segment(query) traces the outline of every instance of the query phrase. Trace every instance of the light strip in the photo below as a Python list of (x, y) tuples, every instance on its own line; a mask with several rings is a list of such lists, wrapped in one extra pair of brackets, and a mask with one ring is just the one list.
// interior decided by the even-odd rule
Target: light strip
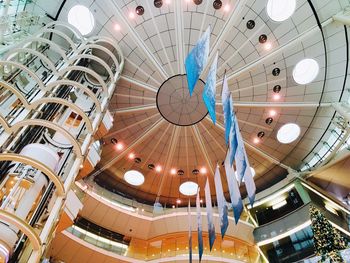
[(348, 236), (350, 237), (350, 232), (349, 232), (333, 222), (329, 220), (328, 220), (331, 224), (331, 225)]
[(262, 204), (274, 199), (280, 195), (284, 193), (289, 191), (290, 190), (295, 186), (293, 182), (292, 184), (281, 190), (260, 200), (255, 202), (253, 206), (249, 205), (246, 207), (249, 209), (253, 207), (256, 207)]
[(269, 239), (264, 240), (257, 243), (258, 248), (259, 247), (268, 244), (272, 243), (283, 238), (293, 234), (311, 225), (311, 220), (308, 220), (302, 224), (284, 233)]
[(318, 195), (325, 199), (336, 206), (336, 207), (340, 209), (346, 213), (350, 215), (350, 211), (349, 211), (332, 200), (326, 196), (319, 192), (318, 191), (307, 184), (306, 184), (303, 182), (301, 182), (302, 185)]
[(286, 205), (287, 203), (287, 201), (285, 200), (284, 200), (280, 201), (280, 202), (273, 205), (272, 208), (274, 210), (276, 210)]

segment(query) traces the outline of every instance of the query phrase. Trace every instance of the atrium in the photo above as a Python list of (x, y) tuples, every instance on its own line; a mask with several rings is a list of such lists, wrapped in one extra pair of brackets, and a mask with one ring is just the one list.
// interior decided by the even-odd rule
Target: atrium
[(45, 0), (0, 0), (0, 263), (53, 263), (230, 262), (235, 263), (350, 262), (350, 87), (349, 72), (350, 50), (350, 0)]

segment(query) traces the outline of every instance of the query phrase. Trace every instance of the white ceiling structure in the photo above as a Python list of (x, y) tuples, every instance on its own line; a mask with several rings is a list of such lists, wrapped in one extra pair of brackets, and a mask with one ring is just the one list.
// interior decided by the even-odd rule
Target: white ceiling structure
[[(226, 71), (235, 103), (235, 108), (241, 131), (245, 141), (251, 166), (256, 170), (255, 182), (260, 190), (285, 177), (287, 167), (298, 170), (315, 155), (330, 135), (336, 114), (330, 103), (349, 100), (347, 76), (348, 50), (347, 29), (341, 23), (333, 22), (332, 17), (350, 4), (348, 0), (297, 0), (295, 10), (291, 17), (283, 21), (274, 21), (267, 14), (267, 0), (222, 0), (224, 6), (218, 10), (213, 9), (213, 1), (206, 0), (197, 6), (192, 0), (163, 0), (163, 6), (157, 9), (151, 0), (67, 0), (57, 18), (66, 21), (69, 10), (78, 4), (88, 7), (94, 16), (94, 29), (86, 36), (101, 35), (111, 37), (119, 43), (126, 60), (125, 67), (109, 107), (114, 116), (114, 126), (105, 139), (102, 160), (96, 172), (99, 183), (111, 189), (151, 202), (158, 196), (163, 203), (174, 203), (176, 199), (186, 197), (179, 192), (179, 187), (183, 182), (192, 181), (204, 188), (206, 174), (191, 172), (205, 167), (211, 179), (216, 162), (222, 164), (226, 151), (224, 137), (222, 108), (220, 99), (222, 79)], [(219, 50), (217, 85), (217, 125), (213, 125), (203, 111), (199, 95), (190, 99), (181, 92), (186, 89), (183, 79), (185, 57), (209, 24), (211, 26), (210, 61)], [(278, 142), (277, 135), (280, 128), (287, 123), (296, 123), (300, 128), (300, 135), (291, 143)], [(35, 13), (46, 12), (54, 17), (62, 2), (38, 0), (28, 7)], [(313, 59), (320, 66), (317, 72), (310, 71), (306, 76), (313, 80), (308, 84), (304, 84), (303, 70), (293, 73), (294, 66), (304, 59)], [(123, 180), (124, 172), (131, 169), (141, 171), (146, 181), (140, 186), (131, 186)], [(116, 139), (125, 147), (118, 151), (110, 141), (111, 137)], [(149, 164), (160, 165), (163, 171), (157, 172), (148, 168)], [(144, 6), (144, 13), (141, 17), (135, 13), (136, 6)], [(131, 153), (142, 160), (137, 164), (127, 156)], [(252, 19), (255, 23), (254, 28), (249, 29), (246, 23)], [(279, 99), (273, 90), (280, 85)], [(292, 75), (302, 77), (297, 83)], [(269, 117), (274, 119), (269, 125), (266, 121)], [(226, 182), (223, 178), (224, 187), (227, 191)], [(310, 64), (303, 68), (310, 70)], [(259, 139), (258, 133), (265, 135)], [(205, 73), (200, 77), (205, 80)], [(281, 20), (281, 16), (274, 19)]]

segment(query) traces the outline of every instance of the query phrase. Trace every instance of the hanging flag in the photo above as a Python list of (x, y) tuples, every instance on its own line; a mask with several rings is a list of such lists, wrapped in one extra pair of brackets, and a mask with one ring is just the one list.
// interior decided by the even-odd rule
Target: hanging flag
[(251, 169), (248, 167), (247, 166), (247, 161), (245, 149), (244, 142), (240, 133), (238, 124), (237, 119), (235, 119), (236, 135), (238, 146), (237, 145), (237, 150), (235, 156), (235, 160), (237, 175), (237, 180), (241, 183), (245, 173), (246, 169), (247, 168)]
[(187, 77), (188, 86), (190, 95), (192, 96), (193, 91), (200, 76), (207, 62), (209, 54), (210, 29), (209, 26), (202, 36), (197, 42), (194, 48), (190, 52), (186, 58), (185, 62), (185, 66)]
[(237, 132), (239, 132), (239, 127), (237, 130), (237, 126), (236, 117), (233, 108), (233, 102), (232, 95), (230, 95), (229, 104), (230, 102), (230, 109), (232, 109), (231, 114), (231, 125), (229, 137), (229, 150), (230, 148), (229, 154), (230, 162), (230, 166), (233, 166), (233, 164), (236, 154), (238, 145), (237, 136)]
[(216, 123), (216, 75), (217, 69), (218, 51), (211, 66), (207, 77), (206, 82), (202, 96), (207, 109), (208, 109), (209, 114), (214, 124)]
[(245, 150), (246, 167), (244, 175), (244, 180), (247, 191), (248, 197), (251, 205), (253, 208), (254, 200), (255, 202), (256, 187), (251, 170), (248, 158)]
[(226, 202), (223, 191), (221, 177), (220, 173), (219, 166), (217, 166), (216, 171), (214, 177), (216, 192), (216, 194), (218, 206), (220, 221), (220, 225), (222, 238), (224, 238), (226, 232), (228, 227), (228, 211)]
[(189, 198), (188, 207), (188, 215), (189, 231), (189, 262), (192, 263), (192, 228), (191, 211), (190, 200)]
[(226, 72), (223, 79), (222, 94), (222, 100), (223, 112), (225, 128), (225, 140), (227, 145), (229, 142), (229, 136), (231, 128), (232, 118), (232, 112), (233, 110), (232, 105), (230, 102), (230, 93), (227, 81), (226, 74)]
[(201, 213), (200, 200), (199, 191), (200, 193), (200, 189), (198, 186), (196, 201), (197, 218), (198, 232), (198, 244), (199, 262), (200, 262), (202, 258), (203, 252), (203, 245), (202, 228), (202, 220)]
[(226, 175), (230, 195), (232, 207), (234, 212), (235, 223), (237, 224), (239, 220), (241, 214), (243, 210), (243, 205), (240, 193), (238, 184), (235, 176), (235, 172), (231, 164), (230, 163), (230, 149), (229, 149), (226, 155), (226, 156), (224, 164)]
[(209, 239), (210, 251), (211, 251), (216, 237), (215, 234), (215, 227), (213, 221), (213, 214), (211, 197), (209, 181), (207, 177), (207, 179), (205, 187), (205, 191), (206, 207), (208, 226)]

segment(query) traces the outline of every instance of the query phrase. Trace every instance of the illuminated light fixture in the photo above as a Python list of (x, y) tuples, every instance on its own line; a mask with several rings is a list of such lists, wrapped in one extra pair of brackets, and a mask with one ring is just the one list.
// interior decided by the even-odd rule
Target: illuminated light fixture
[(143, 184), (145, 179), (143, 174), (138, 171), (134, 170), (128, 170), (124, 175), (124, 180), (131, 185), (135, 186), (139, 186)]
[(81, 170), (83, 168), (83, 164), (81, 164), (80, 167)]
[(198, 189), (198, 184), (194, 182), (189, 181), (181, 184), (179, 188), (180, 193), (187, 196), (192, 196), (196, 194)]
[(230, 10), (231, 9), (229, 4), (227, 4), (225, 5), (223, 10), (226, 12), (229, 12)]
[(281, 22), (287, 19), (292, 16), (295, 10), (296, 6), (296, 0), (269, 0), (267, 4), (266, 9), (268, 15), (272, 20), (277, 22)]
[(169, 5), (170, 3), (171, 5), (171, 0), (165, 0), (165, 3)]
[(68, 23), (70, 24), (79, 30), (82, 35), (87, 35), (91, 33), (94, 28), (95, 24), (95, 20), (93, 15), (89, 9), (85, 6), (81, 5), (75, 5), (69, 10), (68, 15)]
[(134, 19), (135, 17), (135, 13), (133, 12), (129, 12), (129, 17), (130, 19)]
[(274, 94), (273, 97), (274, 101), (275, 99), (276, 101), (281, 99), (281, 96), (278, 94)]
[(267, 42), (264, 46), (265, 50), (270, 50), (272, 48), (272, 44), (269, 42)]
[(276, 210), (286, 205), (287, 203), (287, 201), (285, 200), (283, 200), (273, 205), (272, 208), (274, 210)]
[(116, 23), (114, 26), (114, 28), (116, 31), (120, 31), (121, 30), (121, 26), (120, 25)]
[(287, 123), (280, 128), (277, 133), (277, 137), (278, 141), (284, 144), (288, 144), (294, 141), (300, 136), (301, 130), (299, 126), (297, 124), (293, 123)]
[(181, 200), (179, 199), (177, 199), (176, 202), (177, 204), (181, 204)]
[(206, 174), (207, 173), (207, 169), (204, 167), (203, 166), (200, 170), (201, 175), (202, 174)]
[(253, 139), (253, 143), (256, 144), (260, 143), (260, 139), (256, 137)]
[(170, 171), (171, 174), (174, 175), (176, 174), (176, 169), (174, 168), (173, 167)]
[(200, 203), (203, 203), (203, 199), (200, 199)]
[(303, 85), (310, 83), (316, 78), (319, 72), (319, 66), (316, 60), (307, 58), (300, 61), (296, 64), (293, 70), (293, 77), (296, 83)]
[(124, 146), (121, 142), (118, 142), (116, 145), (116, 149), (120, 151), (121, 150), (125, 147)]
[(161, 172), (162, 171), (162, 167), (159, 165), (157, 165), (155, 169), (157, 173), (158, 172)]
[(333, 205), (331, 204), (333, 203), (325, 202), (325, 208), (330, 212), (336, 215), (338, 215), (337, 211)]
[(134, 153), (130, 153), (128, 156), (129, 159), (134, 159), (135, 158), (135, 154)]
[(172, 208), (175, 208), (175, 205), (172, 205)]
[(277, 112), (274, 110), (270, 110), (269, 112), (269, 116), (273, 117), (277, 115)]

